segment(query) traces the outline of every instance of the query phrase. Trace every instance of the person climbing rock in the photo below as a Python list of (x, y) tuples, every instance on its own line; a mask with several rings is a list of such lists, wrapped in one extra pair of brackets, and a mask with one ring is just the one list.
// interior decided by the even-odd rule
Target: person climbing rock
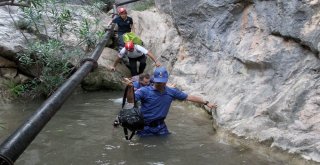
[(131, 17), (127, 16), (127, 10), (125, 8), (121, 7), (118, 9), (118, 13), (120, 17), (116, 17), (112, 22), (117, 24), (118, 28), (117, 36), (118, 38), (118, 50), (120, 51), (124, 46), (123, 35), (128, 32), (134, 31), (133, 23), (133, 19)]
[[(125, 47), (121, 49), (112, 67), (111, 68), (112, 71), (115, 71), (115, 69), (118, 63), (120, 62), (122, 58), (128, 57), (129, 59), (129, 64), (128, 68), (130, 69), (131, 75), (131, 76), (135, 76), (144, 72), (144, 70), (146, 67), (146, 60), (148, 55), (154, 62), (157, 67), (161, 66), (161, 64), (160, 62), (156, 60), (155, 56), (149, 51), (143, 47), (139, 45), (135, 45), (132, 41), (128, 41), (130, 42), (125, 43)], [(139, 70), (137, 70), (137, 62), (139, 62)]]

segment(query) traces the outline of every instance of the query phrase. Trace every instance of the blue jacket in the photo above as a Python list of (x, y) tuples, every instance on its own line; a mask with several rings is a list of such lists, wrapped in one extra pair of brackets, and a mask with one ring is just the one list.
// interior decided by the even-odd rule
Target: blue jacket
[[(161, 93), (152, 86), (147, 86), (139, 89), (135, 91), (135, 97), (136, 101), (141, 101), (141, 111), (144, 116), (144, 119), (146, 124), (147, 125), (152, 122), (156, 121), (163, 120), (165, 119), (169, 111), (172, 101), (176, 99), (180, 100), (184, 100), (189, 96), (185, 93), (175, 88), (171, 88), (166, 86), (164, 92)], [(138, 133), (137, 134), (142, 136), (149, 135), (157, 135), (168, 134), (169, 132), (164, 122), (155, 127), (153, 127), (145, 126), (145, 127), (143, 131), (138, 131)]]

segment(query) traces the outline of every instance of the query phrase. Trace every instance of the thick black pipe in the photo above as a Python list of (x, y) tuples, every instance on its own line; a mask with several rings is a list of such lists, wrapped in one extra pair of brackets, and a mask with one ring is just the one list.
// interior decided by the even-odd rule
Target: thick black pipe
[[(37, 109), (35, 113), (30, 116), (23, 124), (0, 145), (0, 165), (13, 165), (18, 158), (24, 151), (33, 140), (59, 109), (62, 105), (84, 78), (92, 69), (94, 65), (93, 61), (97, 61), (101, 54), (105, 46), (111, 37), (112, 36), (115, 25), (116, 24), (112, 24), (110, 30), (105, 35), (102, 40), (98, 45), (90, 58), (92, 59), (85, 62), (83, 64), (58, 90), (42, 104), (40, 108)], [(129, 1), (113, 5), (113, 9), (115, 14), (117, 6), (123, 5), (134, 2), (138, 1), (140, 0), (132, 0)]]
[[(79, 85), (84, 78), (92, 69), (94, 65), (93, 61), (86, 61), (57, 91), (42, 104), (40, 108), (38, 108), (34, 114), (33, 114), (12, 134), (0, 145), (0, 165), (13, 165), (13, 164), (37, 135), (42, 129), (49, 121), (59, 109), (66, 100), (71, 94), (75, 88)], [(97, 46), (90, 59), (97, 61), (101, 54), (105, 46), (113, 33), (113, 29), (116, 26), (112, 23), (111, 30), (106, 33), (102, 40)]]
[(141, 0), (131, 0), (129, 1), (124, 2), (120, 3), (115, 4), (118, 6), (119, 6), (131, 3), (136, 2)]

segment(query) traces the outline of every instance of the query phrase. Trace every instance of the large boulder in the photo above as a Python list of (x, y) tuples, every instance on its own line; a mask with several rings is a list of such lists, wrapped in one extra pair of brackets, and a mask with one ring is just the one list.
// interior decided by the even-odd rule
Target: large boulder
[(16, 63), (0, 56), (0, 78), (1, 76), (4, 82), (5, 78), (7, 81), (11, 81), (11, 82), (16, 84), (23, 83), (30, 79), (30, 78), (24, 75), (19, 73), (18, 70)]
[[(171, 19), (168, 15), (162, 15), (154, 8), (144, 11), (131, 11), (129, 14), (133, 19), (134, 22), (135, 32), (138, 36), (140, 36), (143, 41), (144, 45), (143, 46), (154, 54), (159, 61), (170, 70), (177, 59), (177, 55), (181, 51), (183, 47), (182, 43), (182, 39), (179, 35), (174, 26)], [(148, 66), (147, 64), (146, 72), (152, 74), (155, 67), (153, 62), (150, 58), (147, 62)]]
[(112, 72), (111, 69), (116, 58), (118, 53), (117, 51), (109, 48), (105, 48), (102, 53), (98, 61), (98, 67), (85, 78), (82, 83), (82, 87), (86, 90), (98, 90), (102, 89), (113, 90), (118, 90), (123, 88), (125, 84), (122, 84), (123, 77), (129, 77), (130, 73), (128, 69), (125, 65), (124, 63), (118, 65), (115, 72)]
[[(15, 58), (16, 53), (21, 52), (26, 46), (26, 41), (21, 31), (16, 29), (15, 23), (17, 23), (22, 17), (21, 12), (19, 12), (18, 7), (12, 7), (14, 6), (9, 7), (5, 6), (0, 6), (0, 16), (1, 14), (0, 21), (0, 56), (4, 57), (11, 60), (16, 60), (16, 56)], [(30, 34), (25, 34), (26, 37), (30, 37)]]

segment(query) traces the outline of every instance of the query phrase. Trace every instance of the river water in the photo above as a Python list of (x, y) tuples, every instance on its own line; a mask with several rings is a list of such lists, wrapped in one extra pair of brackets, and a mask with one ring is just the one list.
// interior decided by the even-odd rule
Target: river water
[[(122, 92), (94, 92), (92, 93), (80, 93), (72, 95), (14, 164), (19, 165), (130, 165), (206, 165), (210, 164), (223, 165), (239, 165), (296, 164), (312, 164), (312, 162), (294, 160), (289, 156), (283, 156), (276, 153), (265, 152), (258, 149), (231, 144), (222, 138), (215, 135), (211, 125), (210, 116), (205, 112), (194, 106), (185, 104), (181, 102), (174, 102), (172, 106), (166, 122), (172, 134), (165, 137), (156, 137), (140, 138), (135, 136), (131, 142), (124, 140), (124, 136), (122, 128), (113, 128), (112, 123), (121, 106), (120, 100), (115, 98), (121, 98)], [(35, 110), (40, 106), (41, 101), (35, 102), (6, 104), (0, 106), (0, 143), (11, 133)]]

